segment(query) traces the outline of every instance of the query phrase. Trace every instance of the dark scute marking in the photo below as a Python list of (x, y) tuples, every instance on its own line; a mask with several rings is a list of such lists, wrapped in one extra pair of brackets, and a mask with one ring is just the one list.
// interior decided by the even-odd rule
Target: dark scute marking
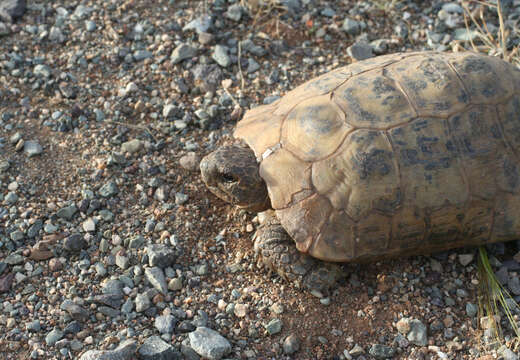
[(511, 162), (509, 158), (507, 156), (504, 160), (503, 164), (503, 168), (506, 179), (511, 190), (516, 189), (517, 185), (518, 185), (519, 179), (518, 169), (515, 163)]
[(387, 162), (391, 154), (383, 150), (379, 149), (374, 149), (368, 153), (364, 153), (358, 152), (351, 160), (353, 164), (353, 168), (358, 174), (361, 179), (365, 179), (371, 176), (377, 175), (381, 176), (385, 176), (391, 172), (391, 165)]
[(466, 73), (472, 73), (477, 72), (486, 73), (492, 73), (493, 69), (489, 63), (483, 59), (479, 57), (469, 57), (465, 59), (463, 67), (463, 72)]
[(430, 171), (435, 170), (441, 168), (449, 168), (451, 165), (451, 158), (447, 157), (446, 157), (435, 160), (429, 160), (425, 161), (425, 165), (424, 166), (425, 170), (429, 170)]
[(392, 93), (396, 92), (396, 88), (392, 86), (382, 77), (379, 77), (373, 80), (373, 87), (372, 89), (374, 93), (378, 95), (378, 98), (382, 95), (386, 93)]
[(423, 129), (428, 127), (429, 125), (429, 124), (428, 120), (421, 119), (416, 121), (412, 124), (412, 130), (416, 131), (417, 132), (422, 130)]
[(441, 111), (448, 110), (451, 106), (451, 104), (447, 101), (443, 101), (445, 102), (435, 102), (434, 105), (434, 109), (437, 111)]
[(427, 82), (423, 80), (413, 79), (413, 80), (407, 77), (404, 77), (404, 82), (405, 86), (412, 90), (412, 92), (418, 92), (427, 88), (428, 84)]
[(469, 101), (469, 96), (465, 93), (467, 92), (463, 92), (462, 94), (457, 97), (458, 101), (461, 103), (468, 103)]
[(432, 151), (432, 145), (433, 145), (437, 143), (439, 139), (436, 137), (432, 137), (421, 136), (417, 137), (417, 143), (422, 153), (429, 155), (431, 155), (435, 152)]
[[(361, 118), (361, 120), (366, 121), (373, 123), (377, 121), (378, 117), (374, 114), (369, 112), (364, 109), (359, 102), (353, 95), (353, 92), (357, 89), (353, 88), (346, 88), (343, 93), (343, 99), (348, 103), (350, 110)], [(360, 85), (362, 84), (357, 84)]]
[(298, 118), (301, 127), (307, 132), (313, 133), (318, 132), (321, 134), (327, 134), (331, 131), (333, 124), (332, 119), (326, 118), (318, 118), (319, 114), (323, 111), (325, 106), (314, 106), (306, 108), (306, 113)]
[(396, 210), (401, 204), (402, 200), (402, 196), (401, 189), (397, 188), (393, 199), (383, 198), (379, 199), (378, 201), (374, 203), (374, 209), (387, 213), (390, 213)]
[(497, 124), (493, 124), (490, 128), (492, 135), (495, 139), (501, 139), (502, 137), (502, 135), (500, 129)]
[[(420, 161), (418, 158), (418, 151), (414, 149), (402, 149), (401, 152), (401, 157), (403, 160), (403, 164), (407, 166), (412, 165), (418, 164)], [(404, 142), (401, 144), (402, 146), (406, 145)]]
[(482, 90), (482, 94), (486, 97), (493, 97), (497, 92), (497, 88), (493, 87), (487, 87)]

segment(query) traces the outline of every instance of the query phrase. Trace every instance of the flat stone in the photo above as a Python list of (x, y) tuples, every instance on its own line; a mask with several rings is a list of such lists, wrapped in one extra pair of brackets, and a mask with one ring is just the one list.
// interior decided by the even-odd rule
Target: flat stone
[(135, 354), (137, 349), (137, 345), (135, 341), (136, 340), (128, 339), (121, 343), (116, 349), (112, 350), (90, 350), (84, 353), (80, 358), (80, 360), (132, 360), (136, 358)]
[(195, 331), (189, 333), (189, 337), (191, 348), (202, 357), (212, 360), (218, 360), (220, 359), (231, 351), (231, 345), (227, 339), (214, 330), (204, 327), (198, 327)]
[(171, 334), (174, 332), (175, 326), (178, 320), (173, 316), (171, 315), (164, 315), (156, 317), (154, 324), (155, 328), (162, 334), (169, 333), (167, 334)]
[(213, 60), (218, 64), (223, 67), (228, 67), (231, 63), (231, 59), (228, 54), (228, 48), (222, 45), (216, 45), (213, 50), (212, 55), (211, 55)]
[(210, 29), (213, 23), (212, 20), (211, 16), (207, 14), (205, 14), (193, 20), (184, 26), (182, 30), (185, 31), (191, 30), (195, 30), (198, 34), (205, 33)]
[(23, 16), (26, 10), (26, 0), (0, 0), (0, 19), (8, 22), (12, 22), (17, 19)]
[(56, 215), (61, 218), (65, 220), (71, 220), (74, 215), (77, 211), (78, 210), (76, 206), (74, 204), (62, 208), (57, 211)]
[(33, 140), (29, 140), (24, 142), (24, 153), (29, 157), (39, 155), (43, 152), (43, 148), (37, 141)]
[(474, 258), (474, 254), (459, 254), (458, 256), (459, 262), (462, 266), (466, 266), (470, 264), (473, 260)]
[(142, 312), (146, 310), (151, 307), (151, 302), (149, 298), (146, 294), (142, 293), (136, 295), (135, 300), (135, 304), (136, 312)]
[(45, 340), (47, 346), (52, 346), (58, 341), (63, 338), (64, 334), (60, 329), (55, 328), (52, 330), (46, 335)]
[(377, 344), (373, 344), (369, 350), (369, 354), (373, 356), (378, 359), (384, 359), (393, 358), (395, 351), (393, 348), (385, 345)]
[(277, 319), (273, 319), (268, 323), (264, 325), (265, 328), (269, 335), (273, 335), (278, 333), (281, 331), (282, 327), (283, 324), (281, 320)]
[(168, 290), (168, 288), (164, 274), (161, 268), (157, 267), (154, 267), (150, 268), (146, 268), (145, 271), (145, 275), (147, 280), (149, 281), (152, 286), (163, 294), (167, 294)]
[(138, 352), (140, 356), (140, 359), (147, 360), (182, 360), (183, 358), (180, 352), (174, 349), (173, 346), (167, 343), (158, 336), (151, 336), (145, 340), (142, 346), (140, 346)]
[(365, 60), (374, 56), (373, 50), (371, 45), (365, 42), (361, 41), (355, 43), (347, 48), (347, 54), (357, 61)]
[(71, 316), (74, 320), (85, 322), (90, 317), (90, 313), (79, 305), (68, 299), (67, 299), (65, 300), (64, 300), (60, 307), (63, 310), (67, 311)]
[(200, 162), (200, 157), (194, 152), (190, 152), (185, 155), (182, 156), (179, 160), (179, 162), (180, 166), (187, 170), (192, 171), (198, 171)]
[(101, 196), (106, 198), (111, 197), (115, 195), (119, 192), (118, 188), (115, 182), (111, 181), (102, 186), (99, 190), (99, 193)]
[(176, 64), (186, 59), (189, 59), (195, 57), (197, 53), (197, 49), (192, 46), (188, 45), (189, 44), (182, 43), (173, 50), (170, 58), (172, 62), (172, 63)]

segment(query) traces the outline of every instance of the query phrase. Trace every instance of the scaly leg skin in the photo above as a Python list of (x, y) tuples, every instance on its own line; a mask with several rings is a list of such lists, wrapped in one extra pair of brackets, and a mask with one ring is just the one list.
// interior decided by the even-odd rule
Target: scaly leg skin
[(270, 270), (274, 271), (284, 279), (295, 284), (299, 288), (303, 287), (311, 291), (316, 291), (320, 293), (328, 292), (334, 286), (337, 281), (344, 273), (340, 265), (319, 260), (297, 250), (294, 242), (286, 232), (274, 215), (270, 215), (267, 219), (258, 229), (254, 236), (254, 245), (255, 253), (259, 256), (262, 263)]

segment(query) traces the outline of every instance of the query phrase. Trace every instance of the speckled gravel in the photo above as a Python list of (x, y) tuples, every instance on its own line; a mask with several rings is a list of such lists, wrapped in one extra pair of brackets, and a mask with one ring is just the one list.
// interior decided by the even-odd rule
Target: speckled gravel
[[(257, 215), (234, 209), (207, 193), (197, 173), (201, 156), (229, 140), (234, 125), (246, 109), (275, 100), (305, 80), (352, 61), (393, 52), (432, 49), (443, 51), (458, 49), (477, 37), (474, 30), (466, 31), (461, 2), (284, 0), (269, 2), (276, 7), (254, 6), (255, 1), (212, 0), (203, 2), (169, 0), (147, 1), (42, 1), (0, 0), (0, 329), (0, 358), (5, 359), (268, 359), (487, 359), (496, 355), (506, 359), (518, 359), (511, 329), (502, 318), (506, 344), (495, 344), (487, 318), (479, 318), (477, 297), (478, 279), (475, 249), (370, 264), (345, 266), (349, 274), (333, 292), (314, 297), (257, 268), (249, 240), (259, 222)], [(519, 242), (488, 246), (498, 279), (519, 300)], [(503, 1), (507, 27), (513, 28), (520, 17), (520, 1)], [(485, 12), (489, 29), (496, 34), (498, 20), (493, 11)], [(509, 47), (518, 45), (517, 33), (512, 32)]]

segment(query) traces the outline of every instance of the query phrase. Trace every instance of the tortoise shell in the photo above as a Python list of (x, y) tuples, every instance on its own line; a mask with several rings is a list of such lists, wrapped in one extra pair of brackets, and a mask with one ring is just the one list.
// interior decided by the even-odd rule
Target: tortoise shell
[(468, 52), (462, 53), (417, 52), (387, 55), (352, 64), (332, 71), (302, 84), (275, 102), (249, 110), (237, 125), (234, 135), (248, 144), (258, 158), (260, 175), (266, 182), (272, 206), (282, 225), (294, 240), (298, 249), (320, 259), (332, 261), (367, 261), (394, 255), (432, 252), (458, 247), (513, 239), (520, 235), (520, 71), (500, 59)]

